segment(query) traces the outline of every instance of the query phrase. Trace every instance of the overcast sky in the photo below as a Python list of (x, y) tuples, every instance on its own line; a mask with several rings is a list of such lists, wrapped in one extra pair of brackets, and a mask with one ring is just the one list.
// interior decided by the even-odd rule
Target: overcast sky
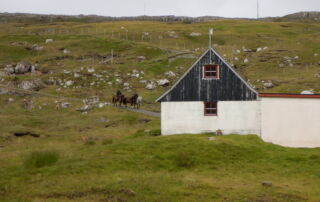
[[(197, 16), (203, 16), (208, 15), (212, 16), (233, 17), (248, 17), (253, 18), (257, 16), (257, 0), (0, 0), (0, 12), (19, 12), (28, 13), (51, 14), (67, 14), (71, 15), (84, 14), (93, 14), (107, 16), (134, 16), (146, 14), (147, 15), (160, 15)], [(260, 0), (260, 12), (262, 17), (273, 16), (281, 16), (292, 13), (302, 11), (320, 11), (320, 0)]]

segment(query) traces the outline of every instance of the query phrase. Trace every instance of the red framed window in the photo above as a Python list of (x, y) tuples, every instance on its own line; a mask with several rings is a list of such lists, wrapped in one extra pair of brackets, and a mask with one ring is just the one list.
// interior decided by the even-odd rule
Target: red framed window
[(217, 106), (218, 108), (217, 102), (204, 102), (204, 115), (207, 116), (217, 116), (218, 109)]
[(208, 65), (204, 65), (203, 68), (203, 78), (206, 79), (219, 79), (219, 65), (215, 64), (212, 64)]

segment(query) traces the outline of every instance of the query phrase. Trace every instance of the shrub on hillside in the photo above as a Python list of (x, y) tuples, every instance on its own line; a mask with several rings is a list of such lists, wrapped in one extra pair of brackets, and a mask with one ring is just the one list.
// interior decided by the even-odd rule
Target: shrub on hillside
[(52, 165), (56, 163), (58, 161), (59, 157), (58, 153), (54, 151), (37, 151), (30, 153), (26, 158), (24, 164), (26, 168), (39, 168)]

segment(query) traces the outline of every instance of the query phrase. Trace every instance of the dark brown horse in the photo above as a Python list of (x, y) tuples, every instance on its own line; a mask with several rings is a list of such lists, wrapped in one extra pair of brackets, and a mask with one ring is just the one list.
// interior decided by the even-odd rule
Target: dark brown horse
[(118, 104), (118, 102), (121, 107), (122, 100), (124, 96), (119, 90), (118, 90), (114, 96), (112, 98), (112, 102), (116, 107)]
[(136, 93), (129, 99), (130, 104), (134, 107), (132, 108), (139, 108), (141, 104), (142, 100), (142, 97), (140, 96)]

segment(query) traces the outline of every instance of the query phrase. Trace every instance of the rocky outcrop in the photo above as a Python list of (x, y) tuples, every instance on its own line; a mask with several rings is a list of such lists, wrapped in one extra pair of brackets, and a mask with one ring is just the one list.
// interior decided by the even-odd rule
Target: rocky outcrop
[(36, 79), (34, 80), (25, 80), (20, 83), (19, 83), (17, 87), (22, 89), (25, 90), (38, 91), (43, 88), (45, 87), (45, 86), (44, 82), (40, 79)]

